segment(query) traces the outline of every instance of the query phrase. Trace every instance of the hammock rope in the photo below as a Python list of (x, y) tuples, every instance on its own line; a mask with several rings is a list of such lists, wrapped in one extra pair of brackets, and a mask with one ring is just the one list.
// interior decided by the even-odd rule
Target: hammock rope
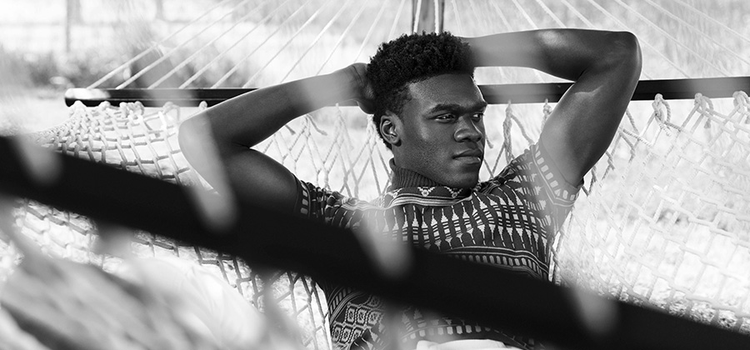
[[(662, 13), (666, 14), (670, 18), (676, 21), (693, 32), (697, 34), (703, 38), (712, 42), (713, 44), (722, 49), (722, 52), (725, 52), (730, 55), (735, 59), (750, 65), (750, 61), (749, 61), (742, 56), (738, 54), (734, 51), (728, 48), (723, 44), (717, 40), (712, 37), (708, 35), (701, 29), (674, 14), (652, 0), (646, 0), (647, 3), (657, 9)], [(726, 72), (724, 72), (725, 76), (730, 76)]]
[[(246, 88), (252, 86), (252, 84), (259, 75), (262, 72), (282, 53), (284, 49), (289, 46), (294, 38), (295, 38), (309, 25), (319, 16), (324, 7), (321, 6), (294, 32), (284, 44), (256, 73), (252, 75), (242, 87)], [(332, 0), (329, 0), (324, 3), (324, 5), (328, 4)]]
[[(178, 30), (170, 34), (166, 37), (142, 52), (138, 54), (110, 72), (104, 75), (104, 76), (87, 87), (90, 89), (97, 88), (117, 74), (122, 72), (135, 62), (148, 54), (157, 50), (162, 45), (167, 43), (191, 25), (197, 23), (216, 9), (223, 6), (227, 3), (231, 2), (233, 0), (224, 0), (217, 3), (202, 14)], [(123, 85), (119, 88), (125, 87)]]
[[(169, 78), (178, 72), (182, 68), (190, 63), (202, 52), (206, 49), (213, 47), (214, 44), (225, 35), (249, 18), (259, 12), (268, 1), (266, 1), (236, 20), (225, 30), (208, 41), (202, 46), (196, 50), (189, 56), (181, 61), (170, 70), (148, 87), (150, 90), (156, 88)], [(194, 75), (188, 79), (188, 81), (195, 79), (196, 75)], [(248, 36), (257, 26), (257, 25), (248, 32)], [(244, 1), (237, 6), (241, 6), (245, 4)], [(283, 2), (279, 7), (283, 6), (287, 2)], [(226, 15), (230, 15), (233, 13), (231, 12)], [(224, 18), (222, 17), (219, 21), (220, 21)]]
[[(676, 38), (651, 20), (644, 16), (642, 14), (620, 0), (614, 0), (620, 5), (626, 8), (640, 19), (669, 40), (669, 42), (673, 42), (691, 54), (695, 58), (703, 62), (718, 72), (723, 76), (731, 76), (728, 72), (720, 67), (717, 66), (713, 63), (681, 41), (676, 39)], [(670, 12), (664, 11), (665, 14)]]
[(420, 23), (421, 16), (418, 15), (422, 12), (422, 4), (423, 0), (416, 0), (415, 7), (412, 18), (413, 18), (413, 25), (411, 31), (412, 33), (416, 33), (418, 30)]
[[(536, 29), (540, 29), (530, 16), (518, 2), (517, 0), (513, 0), (515, 6), (521, 13), (524, 19), (530, 24), (531, 28)], [(535, 70), (533, 70), (533, 73), (539, 81), (545, 81), (542, 77), (542, 72)], [(501, 11), (499, 4), (496, 2), (491, 3), (497, 12), (502, 14), (505, 11)], [(507, 19), (504, 19), (503, 23), (506, 23), (506, 27), (508, 31), (512, 31), (513, 27)]]
[(198, 32), (195, 36), (184, 40), (169, 50), (163, 55), (150, 64), (134, 74), (128, 79), (116, 87), (119, 89), (126, 87), (131, 84), (137, 79), (153, 69), (153, 68), (169, 59), (174, 54), (191, 42), (194, 37), (206, 32), (215, 25), (222, 22), (227, 18), (232, 16), (235, 10), (245, 5), (249, 0), (244, 0), (237, 4), (219, 18), (210, 23)]
[[(320, 31), (316, 37), (312, 39), (309, 45), (299, 56), (291, 66), (285, 75), (281, 78), (280, 82), (285, 82), (294, 69), (302, 62), (305, 57), (331, 27), (336, 20), (338, 20), (346, 8), (351, 4), (351, 0), (347, 0), (339, 9), (336, 13), (326, 24)], [(370, 1), (362, 1), (363, 5), (356, 15), (351, 19), (350, 23), (344, 31), (339, 36), (338, 43), (340, 43), (348, 32), (352, 25), (362, 12), (366, 4)], [(335, 51), (338, 45), (334, 45), (332, 49), (331, 55), (327, 56), (330, 58)], [(318, 71), (322, 70), (323, 66), (322, 65)]]
[[(275, 10), (271, 11), (262, 19), (255, 24), (251, 29), (247, 31), (224, 50), (217, 54), (213, 59), (198, 70), (179, 87), (182, 89), (186, 88), (195, 80), (210, 69), (215, 68), (214, 64), (218, 63), (223, 58), (235, 47), (242, 42), (259, 28), (270, 20), (279, 10), (291, 0), (285, 0), (284, 2), (280, 3)], [(258, 9), (268, 2), (265, 2), (255, 9)]]
[[(694, 14), (698, 15), (702, 19), (711, 23), (717, 26), (723, 30), (733, 34), (747, 44), (750, 44), (750, 37), (744, 35), (729, 27), (725, 24), (710, 16), (702, 12), (693, 6), (686, 3), (685, 0), (676, 0), (676, 3), (682, 5)], [(727, 51), (732, 51), (731, 49)]]
[[(686, 77), (692, 77), (687, 73), (676, 63), (665, 55), (662, 51), (658, 49), (654, 46), (647, 40), (645, 38), (639, 37), (639, 42), (644, 46), (649, 49), (650, 52), (654, 52), (671, 65), (670, 66), (676, 70), (681, 74)], [(625, 30), (630, 28), (616, 16), (603, 7), (592, 0), (588, 0), (590, 4), (596, 8), (601, 12), (607, 17), (612, 20), (616, 22), (621, 29)]]
[[(574, 16), (585, 24), (587, 28), (591, 29), (595, 29), (596, 27), (592, 22), (567, 0), (561, 0), (562, 3)], [(648, 72), (644, 70), (641, 75), (647, 79), (654, 79)], [(644, 43), (647, 47), (652, 48), (648, 43)], [(623, 23), (621, 28), (625, 27)], [(666, 59), (663, 55), (662, 57)]]
[(273, 32), (266, 36), (265, 40), (263, 41), (251, 51), (245, 55), (237, 62), (220, 78), (210, 88), (218, 88), (233, 74), (240, 68), (242, 64), (252, 57), (257, 51), (280, 31), (285, 25), (301, 12), (307, 5), (311, 0), (308, 0), (300, 6), (290, 15), (283, 21), (279, 24)]
[[(353, 61), (358, 62), (364, 51), (366, 46), (370, 43), (370, 40), (377, 26), (377, 22), (379, 24), (386, 10), (386, 4), (387, 3), (383, 2), (373, 22), (370, 26), (361, 44)], [(325, 62), (317, 72), (318, 74), (322, 73), (322, 70), (329, 61), (335, 51), (336, 50), (332, 50), (331, 54), (327, 58)], [(336, 43), (336, 47), (341, 44), (341, 41)], [(346, 31), (348, 32), (352, 28), (347, 27)], [(363, 6), (361, 11), (365, 11), (365, 7)], [(341, 38), (343, 41), (344, 37), (342, 34)], [(362, 14), (358, 13), (357, 18)], [(402, 0), (401, 5), (405, 2)], [(352, 21), (353, 25), (356, 21)], [(397, 21), (398, 17), (394, 20)]]
[(536, 0), (537, 5), (541, 7), (543, 9), (544, 13), (548, 15), (551, 19), (552, 18), (556, 25), (560, 27), (565, 27), (565, 25), (561, 19), (545, 4), (540, 0)]

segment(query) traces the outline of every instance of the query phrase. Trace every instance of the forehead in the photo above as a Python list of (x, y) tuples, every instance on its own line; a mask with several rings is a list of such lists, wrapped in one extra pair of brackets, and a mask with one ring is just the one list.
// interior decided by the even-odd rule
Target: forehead
[(479, 89), (470, 75), (466, 74), (443, 74), (418, 82), (412, 83), (407, 87), (410, 94), (410, 99), (405, 106), (414, 108), (427, 109), (439, 104), (452, 104), (470, 107), (485, 102)]

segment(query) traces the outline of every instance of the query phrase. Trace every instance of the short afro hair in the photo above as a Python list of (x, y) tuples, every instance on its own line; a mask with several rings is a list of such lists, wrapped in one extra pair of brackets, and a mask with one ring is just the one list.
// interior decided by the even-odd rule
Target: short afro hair
[(400, 115), (404, 104), (409, 98), (407, 88), (408, 84), (422, 81), (441, 74), (458, 73), (464, 73), (473, 76), (475, 67), (471, 57), (469, 45), (447, 31), (440, 33), (405, 34), (394, 40), (382, 44), (368, 65), (366, 77), (370, 81), (375, 96), (373, 122), (378, 130), (380, 136), (379, 128), (380, 120), (387, 110)]

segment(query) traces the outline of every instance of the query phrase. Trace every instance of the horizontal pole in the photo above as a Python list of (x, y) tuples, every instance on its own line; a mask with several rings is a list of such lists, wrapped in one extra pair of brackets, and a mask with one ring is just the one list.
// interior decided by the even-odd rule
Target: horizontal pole
[[(147, 107), (161, 107), (168, 102), (187, 107), (196, 106), (205, 101), (209, 107), (228, 99), (256, 89), (257, 88), (209, 88), (171, 89), (167, 88), (147, 89), (95, 89), (73, 88), (66, 91), (65, 102), (69, 107), (78, 100), (87, 106), (96, 106), (105, 101), (118, 105), (123, 102), (140, 102)], [(735, 91), (744, 91), (750, 93), (750, 76), (743, 77), (647, 80), (640, 80), (631, 100), (653, 100), (658, 93), (666, 99), (693, 99), (698, 92), (710, 98), (723, 98), (732, 97)], [(556, 102), (560, 99), (572, 84), (568, 82), (553, 83), (503, 84), (479, 85), (487, 102), (492, 104), (521, 103), (531, 103)], [(355, 106), (354, 101), (345, 101), (339, 105)]]
[(551, 283), (520, 276), (496, 267), (464, 261), (411, 247), (412, 263), (397, 277), (382, 274), (351, 231), (285, 215), (241, 202), (236, 203), (241, 214), (231, 227), (218, 232), (203, 223), (186, 188), (146, 176), (62, 154), (51, 155), (59, 158), (60, 174), (51, 180), (39, 183), (27, 172), (18, 151), (18, 140), (0, 136), (0, 193), (39, 201), (60, 209), (79, 213), (96, 220), (102, 220), (168, 237), (188, 244), (206, 247), (242, 258), (251, 266), (267, 266), (300, 272), (318, 280), (349, 286), (378, 295), (395, 302), (413, 305), (480, 322), (487, 326), (522, 334), (569, 349), (750, 349), (749, 336), (673, 316), (659, 310), (642, 308), (588, 294), (589, 304), (606, 304), (613, 326), (602, 333), (592, 333), (584, 321), (574, 290)]

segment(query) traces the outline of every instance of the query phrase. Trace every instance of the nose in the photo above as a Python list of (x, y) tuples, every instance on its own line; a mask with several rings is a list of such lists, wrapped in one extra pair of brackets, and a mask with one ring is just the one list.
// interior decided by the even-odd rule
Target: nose
[(474, 142), (478, 142), (482, 140), (484, 132), (482, 122), (474, 122), (471, 117), (467, 116), (460, 118), (454, 134), (455, 140), (459, 142), (468, 141)]

